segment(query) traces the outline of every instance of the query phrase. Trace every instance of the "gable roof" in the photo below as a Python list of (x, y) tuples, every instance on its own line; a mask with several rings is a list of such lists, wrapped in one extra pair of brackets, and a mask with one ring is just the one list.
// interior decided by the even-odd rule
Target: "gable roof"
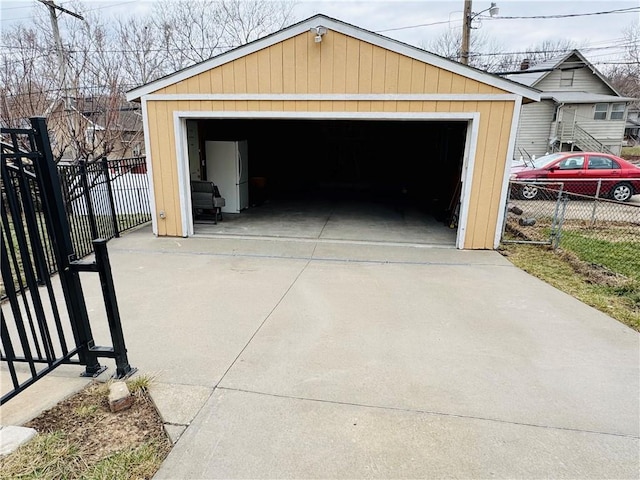
[[(76, 97), (70, 98), (69, 104), (69, 108), (75, 111), (96, 128), (102, 130), (108, 127), (111, 130), (117, 130), (133, 132), (141, 132), (143, 128), (142, 116), (140, 111), (139, 104), (117, 100), (102, 96), (94, 97)], [(66, 101), (60, 98), (50, 104), (45, 113), (45, 116), (50, 116), (61, 105)], [(108, 109), (111, 113), (107, 114)]]
[(136, 100), (157, 90), (189, 78), (298, 35), (320, 26), (414, 59), (454, 73), (536, 101), (540, 99), (538, 91), (520, 83), (447, 59), (438, 55), (324, 15), (318, 14), (291, 26), (269, 35), (158, 79), (128, 91), (127, 96), (128, 101)]
[(602, 75), (595, 66), (590, 63), (579, 50), (575, 49), (566, 53), (549, 59), (535, 65), (529, 70), (525, 70), (526, 73), (518, 73), (506, 75), (503, 77), (530, 87), (534, 87), (551, 73), (555, 70), (559, 69), (561, 65), (574, 55), (597, 76), (609, 88), (617, 95), (620, 96), (620, 94), (610, 83), (607, 78)]

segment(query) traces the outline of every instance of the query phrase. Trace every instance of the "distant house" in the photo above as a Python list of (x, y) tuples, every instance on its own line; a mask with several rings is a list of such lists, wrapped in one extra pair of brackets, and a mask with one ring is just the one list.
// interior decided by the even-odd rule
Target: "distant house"
[(108, 97), (76, 97), (66, 102), (61, 99), (53, 103), (46, 112), (54, 156), (63, 161), (73, 161), (79, 158), (90, 160), (96, 158), (120, 159), (144, 155), (144, 142), (142, 118), (139, 104), (126, 102)]
[(640, 108), (637, 107), (633, 108), (630, 106), (628, 110), (627, 121), (626, 123), (624, 137), (625, 145), (631, 146), (640, 145)]
[(520, 72), (504, 75), (509, 79), (541, 91), (541, 102), (523, 105), (519, 125), (514, 152), (515, 159), (521, 157), (528, 158), (558, 151), (599, 151), (620, 155), (627, 118), (628, 104), (635, 99), (621, 96), (603, 75), (576, 49), (570, 52), (536, 65), (530, 68), (527, 60), (522, 63)]

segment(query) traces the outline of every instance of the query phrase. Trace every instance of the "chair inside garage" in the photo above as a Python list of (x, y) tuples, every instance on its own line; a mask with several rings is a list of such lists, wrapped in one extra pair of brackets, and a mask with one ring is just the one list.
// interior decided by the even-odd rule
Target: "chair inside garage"
[(221, 208), (226, 205), (225, 199), (221, 195), (217, 186), (212, 181), (201, 181), (191, 180), (191, 187), (192, 212), (194, 220), (198, 218), (206, 219), (208, 216), (213, 215), (213, 223), (217, 225), (217, 222), (223, 220)]

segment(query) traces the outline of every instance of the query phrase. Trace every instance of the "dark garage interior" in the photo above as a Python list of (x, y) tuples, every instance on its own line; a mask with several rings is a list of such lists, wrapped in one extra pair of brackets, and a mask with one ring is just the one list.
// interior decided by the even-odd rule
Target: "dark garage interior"
[[(366, 202), (384, 205), (391, 214), (403, 215), (409, 209), (449, 227), (460, 198), (460, 181), (466, 134), (467, 122), (388, 120), (340, 120), (208, 119), (198, 121), (198, 135), (200, 143), (200, 154), (204, 156), (206, 141), (231, 141), (248, 140), (249, 195), (250, 211), (263, 205), (294, 201), (299, 202), (328, 201), (345, 203), (361, 203)], [(201, 158), (201, 178), (207, 178), (205, 158)]]

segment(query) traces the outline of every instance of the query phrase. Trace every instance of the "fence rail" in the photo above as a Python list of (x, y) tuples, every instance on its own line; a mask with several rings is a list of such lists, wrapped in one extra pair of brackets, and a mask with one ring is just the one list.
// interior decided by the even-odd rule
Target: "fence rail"
[(151, 213), (149, 199), (149, 191), (145, 157), (114, 160), (102, 159), (92, 163), (81, 162), (70, 165), (58, 165), (58, 169), (68, 218), (70, 223), (72, 240), (78, 259), (93, 253), (93, 240), (97, 238), (109, 239), (119, 237), (120, 233), (151, 221)]

